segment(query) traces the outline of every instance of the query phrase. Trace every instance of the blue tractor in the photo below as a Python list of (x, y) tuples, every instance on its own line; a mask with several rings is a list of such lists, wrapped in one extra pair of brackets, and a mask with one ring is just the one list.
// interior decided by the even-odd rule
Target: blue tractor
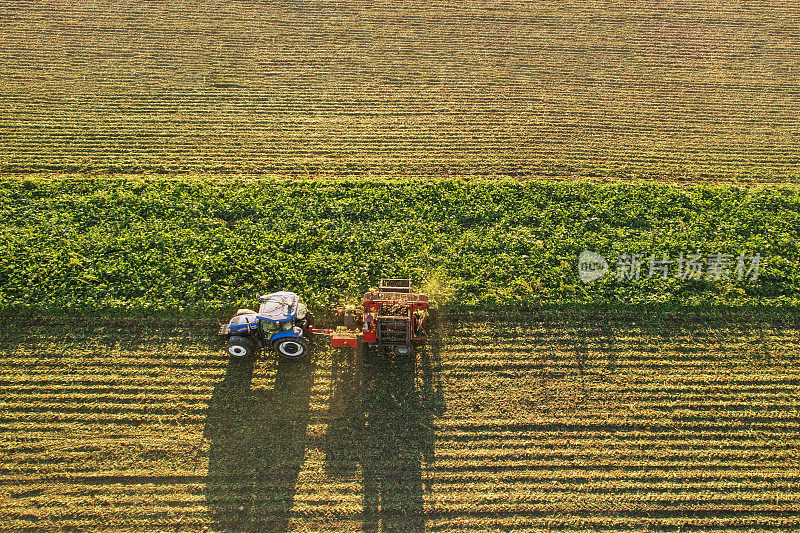
[(307, 355), (309, 350), (309, 342), (307, 337), (313, 324), (313, 318), (295, 292), (282, 291), (259, 297), (260, 305), (258, 312), (247, 309), (239, 309), (234, 317), (227, 323), (220, 327), (219, 335), (227, 338), (226, 353), (233, 357), (251, 357), (256, 349), (271, 348), (280, 356), (289, 359), (299, 359)]

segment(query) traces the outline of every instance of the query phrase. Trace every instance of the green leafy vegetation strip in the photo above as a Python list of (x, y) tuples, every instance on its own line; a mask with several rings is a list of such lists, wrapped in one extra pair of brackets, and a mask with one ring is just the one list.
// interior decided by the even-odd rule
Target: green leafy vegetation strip
[[(252, 305), (256, 293), (290, 288), (303, 296), (313, 307), (325, 308), (347, 297), (356, 297), (384, 276), (408, 276), (454, 311), (516, 310), (563, 304), (666, 303), (670, 305), (796, 305), (800, 295), (797, 236), (800, 232), (800, 189), (786, 186), (737, 187), (583, 182), (452, 180), (379, 181), (355, 180), (313, 181), (194, 178), (171, 179), (8, 178), (0, 181), (0, 297), (4, 312), (114, 313), (154, 315), (177, 312), (205, 317), (240, 304)], [(735, 260), (726, 278), (694, 280), (677, 279), (674, 264), (666, 280), (657, 275), (648, 280), (648, 257), (696, 253), (706, 261), (712, 253), (730, 254)], [(578, 255), (587, 248), (607, 258), (611, 272), (589, 285), (579, 281), (577, 269)], [(616, 280), (616, 262), (620, 254), (641, 254), (645, 260), (639, 280)], [(763, 256), (758, 278), (737, 280), (735, 259), (739, 254)]]

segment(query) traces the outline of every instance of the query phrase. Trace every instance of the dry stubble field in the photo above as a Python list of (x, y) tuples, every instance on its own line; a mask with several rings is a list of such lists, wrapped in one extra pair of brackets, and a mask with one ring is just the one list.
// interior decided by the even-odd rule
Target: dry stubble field
[(797, 2), (601, 1), (532, 2), (519, 0), (458, 3), (443, 1), (228, 1), (16, 2), (0, 1), (0, 170), (7, 172), (168, 172), (207, 171), (298, 176), (439, 175), (583, 176), (692, 181), (797, 181), (800, 116), (800, 37), (795, 22), (800, 14)]
[(223, 530), (230, 531), (347, 530), (383, 531), (512, 530), (796, 530), (800, 525), (800, 422), (800, 372), (796, 369), (800, 331), (794, 318), (675, 316), (668, 319), (547, 313), (518, 320), (445, 322), (416, 360), (368, 356), (361, 364), (343, 351), (318, 349), (315, 363), (276, 367), (272, 360), (232, 364), (222, 356), (211, 327), (130, 323), (121, 326), (60, 323), (7, 324), (1, 334), (0, 382), (4, 391), (0, 405), (0, 523), (13, 530)]

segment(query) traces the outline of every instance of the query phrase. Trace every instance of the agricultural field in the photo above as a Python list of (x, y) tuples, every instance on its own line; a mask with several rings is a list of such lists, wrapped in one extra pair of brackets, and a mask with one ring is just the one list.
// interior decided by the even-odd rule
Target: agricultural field
[[(800, 531), (800, 90), (800, 7), (789, 2), (599, 1), (540, 2), (484, 0), (466, 2), (95, 0), (0, 2), (0, 527), (10, 531), (367, 531)], [(409, 357), (315, 346), (310, 362), (227, 359), (216, 336), (217, 320), (254, 303), (256, 295), (286, 289), (299, 293), (322, 323), (384, 277), (409, 277), (440, 306), (429, 344)]]
[(800, 34), (795, 30), (800, 11), (796, 3), (767, 0), (736, 2), (591, 0), (546, 2), (484, 0), (468, 2), (265, 1), (48, 1), (0, 2), (0, 172), (111, 172), (180, 173), (189, 171), (306, 177), (343, 176), (438, 176), (587, 177), (702, 182), (713, 181), (798, 182), (800, 107)]
[(0, 333), (0, 459), (0, 524), (11, 531), (455, 531), (550, 530), (787, 531), (800, 529), (800, 372), (798, 368), (800, 325), (795, 314), (742, 313), (733, 320), (699, 312), (658, 316), (631, 310), (605, 314), (587, 311), (541, 312), (507, 320), (447, 319), (431, 332), (433, 341), (414, 358), (397, 359), (387, 354), (357, 356), (348, 351), (319, 347), (311, 364), (276, 365), (272, 359), (249, 364), (223, 358), (213, 324), (130, 321), (118, 323), (87, 320), (7, 322)]

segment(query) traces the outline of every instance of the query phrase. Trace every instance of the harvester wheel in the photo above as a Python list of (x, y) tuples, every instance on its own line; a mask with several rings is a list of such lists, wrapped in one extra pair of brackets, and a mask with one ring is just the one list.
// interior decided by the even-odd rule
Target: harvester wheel
[(299, 359), (307, 355), (309, 351), (309, 345), (307, 340), (302, 337), (284, 337), (273, 342), (273, 346), (275, 350), (281, 357), (294, 360)]
[(253, 351), (253, 342), (246, 338), (239, 336), (231, 336), (226, 345), (226, 352), (231, 356), (241, 358), (252, 356)]
[(396, 355), (400, 356), (404, 356), (409, 354), (411, 349), (407, 346), (402, 345), (398, 345), (393, 347), (393, 350)]

